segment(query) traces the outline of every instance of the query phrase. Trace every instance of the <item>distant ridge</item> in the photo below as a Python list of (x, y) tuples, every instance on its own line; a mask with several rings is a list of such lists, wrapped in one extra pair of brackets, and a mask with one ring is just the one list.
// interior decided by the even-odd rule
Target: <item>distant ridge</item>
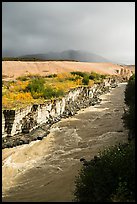
[(65, 50), (67, 51), (59, 52), (51, 52), (43, 54), (37, 54), (25, 55), (17, 57), (17, 58), (22, 59), (27, 59), (25, 60), (32, 59), (43, 60), (50, 61), (48, 60), (62, 61), (60, 60), (67, 61), (71, 61), (88, 62), (109, 62), (109, 61), (101, 56), (91, 53), (83, 51), (75, 50)]

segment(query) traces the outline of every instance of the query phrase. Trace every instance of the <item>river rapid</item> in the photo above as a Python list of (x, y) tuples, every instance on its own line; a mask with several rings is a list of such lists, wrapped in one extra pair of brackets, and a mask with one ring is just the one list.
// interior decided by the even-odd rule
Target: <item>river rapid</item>
[(11, 148), (2, 149), (2, 192), (3, 196), (2, 201), (27, 202), (52, 202), (73, 201), (73, 193), (75, 186), (75, 178), (82, 166), (80, 159), (84, 157), (87, 160), (89, 160), (99, 153), (98, 152), (110, 146), (117, 144), (122, 143), (127, 141), (127, 130), (124, 129), (123, 122), (121, 118), (124, 111), (124, 91), (127, 83), (120, 83), (117, 87), (113, 89), (108, 93), (99, 97), (103, 100), (99, 105), (91, 106), (85, 109), (80, 110), (76, 115), (62, 120), (51, 127), (50, 132), (43, 140), (34, 141), (28, 144)]

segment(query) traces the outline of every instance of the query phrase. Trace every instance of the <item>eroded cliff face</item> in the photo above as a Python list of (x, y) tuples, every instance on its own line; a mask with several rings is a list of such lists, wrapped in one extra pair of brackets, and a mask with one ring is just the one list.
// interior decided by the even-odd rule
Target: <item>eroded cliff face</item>
[[(43, 139), (41, 138), (46, 135), (46, 132), (53, 123), (58, 122), (61, 118), (65, 118), (73, 115), (77, 113), (76, 112), (82, 108), (85, 108), (89, 106), (94, 105), (100, 102), (100, 100), (98, 96), (105, 92), (109, 91), (110, 88), (117, 86), (117, 82), (115, 79), (111, 78), (109, 79), (105, 79), (103, 83), (99, 84), (95, 84), (94, 86), (90, 87), (82, 87), (76, 88), (72, 90), (62, 98), (61, 99), (51, 100), (39, 105), (35, 104), (26, 108), (17, 110), (4, 110), (2, 113), (2, 126), (3, 148), (8, 147), (10, 147), (26, 143), (28, 143), (33, 140), (39, 139)], [(40, 128), (40, 127), (44, 129), (44, 135), (41, 130), (41, 132), (34, 136), (33, 134), (33, 130), (36, 129)], [(10, 138), (17, 140), (19, 136), (18, 142), (13, 143), (9, 143), (7, 146), (3, 145), (8, 143), (6, 142), (10, 140)], [(27, 140), (21, 138), (24, 138), (27, 137)], [(20, 135), (22, 136), (20, 138), (19, 135)]]
[(123, 78), (125, 80), (129, 80), (129, 78), (133, 75), (133, 71), (127, 68), (123, 67), (121, 68), (116, 70), (116, 71), (118, 75), (119, 76)]

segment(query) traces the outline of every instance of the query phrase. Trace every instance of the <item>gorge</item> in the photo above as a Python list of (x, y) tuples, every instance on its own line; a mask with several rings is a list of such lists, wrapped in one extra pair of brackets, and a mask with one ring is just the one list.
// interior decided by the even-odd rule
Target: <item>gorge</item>
[[(81, 108), (85, 108), (89, 106), (94, 105), (100, 102), (98, 96), (105, 92), (109, 91), (112, 87), (116, 87), (118, 82), (117, 82), (116, 78), (112, 77), (104, 80), (102, 84), (95, 84), (91, 87), (80, 87), (69, 91), (63, 98), (59, 99), (50, 100), (44, 104), (38, 104), (40, 105), (35, 104), (27, 107), (23, 109), (15, 110), (3, 110), (2, 115), (2, 132), (3, 144), (3, 148), (10, 147), (23, 144), (28, 143), (33, 140), (41, 139), (49, 133), (49, 129), (51, 125), (57, 122), (62, 118), (64, 118), (75, 115), (77, 111), (81, 109)], [(40, 130), (44, 128), (44, 131)], [(33, 136), (33, 132), (35, 133)], [(37, 131), (34, 130), (37, 129)]]
[(126, 83), (118, 83), (117, 87), (104, 94), (99, 96), (101, 103), (78, 111), (77, 114), (67, 118), (63, 118), (57, 124), (53, 124), (48, 135), (41, 140), (34, 141), (29, 144), (25, 144), (11, 148), (7, 148), (3, 149), (2, 183), (3, 187), (3, 201), (37, 201), (41, 202), (58, 201), (72, 201), (73, 197), (74, 184), (75, 176), (77, 176), (78, 171), (81, 167), (80, 159), (84, 157), (85, 159), (89, 160), (101, 150), (107, 147), (127, 141), (127, 132), (124, 128), (121, 118), (124, 110), (124, 92)]

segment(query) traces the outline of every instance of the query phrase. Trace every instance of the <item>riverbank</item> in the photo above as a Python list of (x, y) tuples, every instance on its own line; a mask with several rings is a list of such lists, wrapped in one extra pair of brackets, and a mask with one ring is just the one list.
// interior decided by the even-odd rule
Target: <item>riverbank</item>
[(37, 201), (41, 202), (56, 201), (60, 202), (63, 201), (72, 201), (73, 197), (74, 183), (75, 178), (78, 174), (78, 171), (81, 167), (80, 158), (84, 157), (85, 159), (89, 160), (101, 150), (109, 146), (127, 141), (127, 132), (123, 127), (121, 117), (123, 113), (124, 101), (124, 92), (126, 83), (121, 83), (115, 89), (111, 89), (109, 93), (100, 96), (101, 100), (100, 104), (86, 108), (81, 110), (75, 115), (70, 118), (63, 119), (59, 122), (54, 124), (51, 128), (48, 137), (43, 138), (43, 140), (31, 142), (30, 144), (25, 144), (21, 146), (5, 149), (3, 151), (3, 167), (2, 171), (3, 175), (3, 201)]
[(93, 85), (92, 87), (85, 86), (81, 87), (71, 90), (61, 99), (50, 100), (43, 104), (37, 105), (39, 104), (34, 104), (23, 109), (17, 110), (18, 111), (12, 110), (3, 110), (2, 115), (2, 148), (11, 148), (20, 145), (24, 144), (28, 144), (32, 141), (41, 140), (49, 134), (49, 130), (52, 125), (58, 122), (63, 118), (67, 118), (76, 114), (80, 110), (87, 107), (92, 106), (99, 104), (101, 100), (99, 96), (107, 92), (112, 88), (116, 88), (118, 81), (115, 79), (105, 79), (103, 83)]

